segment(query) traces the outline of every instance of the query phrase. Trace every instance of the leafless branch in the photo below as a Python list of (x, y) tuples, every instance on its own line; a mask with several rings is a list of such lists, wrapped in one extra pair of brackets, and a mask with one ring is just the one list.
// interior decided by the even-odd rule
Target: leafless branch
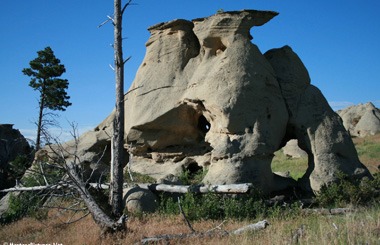
[(130, 56), (122, 62), (124, 63), (122, 64), (125, 64), (127, 62), (131, 59), (131, 56)]
[(182, 208), (180, 200), (180, 197), (178, 197), (178, 204), (180, 212), (182, 215), (187, 225), (191, 231), (192, 233), (196, 232), (187, 218)]
[(131, 5), (132, 1), (133, 0), (129, 0), (123, 7), (121, 11), (121, 15), (123, 15), (126, 8), (130, 5)]

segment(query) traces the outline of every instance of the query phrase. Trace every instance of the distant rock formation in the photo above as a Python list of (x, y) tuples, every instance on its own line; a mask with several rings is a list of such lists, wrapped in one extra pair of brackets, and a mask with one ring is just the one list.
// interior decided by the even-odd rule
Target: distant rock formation
[[(176, 182), (180, 174), (186, 170), (194, 172), (200, 169), (208, 170), (203, 183), (220, 184), (250, 182), (266, 193), (277, 191), (298, 185), (307, 190), (317, 191), (324, 185), (336, 180), (339, 170), (357, 179), (371, 174), (359, 160), (353, 144), (339, 117), (330, 107), (320, 91), (310, 83), (310, 78), (307, 70), (295, 52), (288, 46), (270, 50), (263, 55), (251, 41), (250, 28), (264, 24), (278, 14), (274, 12), (268, 11), (243, 10), (234, 12), (226, 12), (191, 21), (177, 20), (159, 24), (149, 28), (151, 35), (146, 45), (146, 55), (136, 75), (134, 82), (125, 97), (126, 147), (131, 154), (131, 170), (149, 175), (162, 182)], [(309, 167), (300, 182), (272, 173), (271, 164), (273, 153), (285, 145), (289, 139), (298, 139), (299, 145), (308, 155)], [(96, 141), (101, 138), (104, 144), (108, 144), (112, 130), (113, 112), (95, 131), (86, 133), (80, 140), (84, 142), (79, 150), (85, 152), (94, 150), (84, 148), (97, 145)]]
[(347, 130), (352, 136), (363, 137), (380, 133), (380, 110), (373, 105), (372, 103), (368, 102), (369, 103), (351, 106), (337, 112), (342, 119), (343, 120), (343, 124)]
[(13, 124), (0, 124), (0, 189), (4, 189), (13, 186), (15, 181), (15, 176), (11, 176), (10, 166), (9, 164), (16, 159), (17, 156), (21, 156), (30, 157), (31, 151), (32, 150), (27, 141), (21, 133), (17, 129), (13, 129)]
[(298, 140), (294, 139), (292, 139), (287, 142), (287, 143), (283, 148), (283, 153), (288, 157), (294, 158), (298, 158), (307, 157), (307, 153), (300, 148), (299, 148), (298, 144)]

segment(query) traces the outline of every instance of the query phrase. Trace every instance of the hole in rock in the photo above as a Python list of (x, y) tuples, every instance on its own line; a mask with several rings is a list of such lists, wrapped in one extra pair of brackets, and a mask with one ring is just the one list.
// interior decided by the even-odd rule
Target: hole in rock
[(290, 177), (296, 180), (300, 179), (306, 172), (308, 165), (308, 158), (307, 153), (298, 147), (296, 140), (292, 140), (287, 143), (287, 145), (275, 152), (271, 164), (272, 172), (278, 175), (285, 177)]
[(201, 131), (206, 134), (210, 129), (211, 127), (211, 125), (203, 115), (201, 115), (198, 119), (198, 123), (197, 128)]
[(198, 172), (200, 170), (202, 170), (202, 167), (200, 166), (195, 162), (191, 162), (186, 168), (186, 170), (188, 170), (190, 174), (194, 174)]
[(196, 163), (198, 162), (193, 161), (189, 163), (188, 162), (187, 166), (185, 165), (183, 169), (183, 173), (181, 177), (180, 175), (180, 180), (182, 183), (183, 184), (187, 185), (198, 184), (201, 182), (204, 176), (203, 168)]
[(211, 53), (212, 55), (216, 55), (217, 53), (224, 52), (226, 49), (227, 48), (223, 43), (220, 37), (209, 37), (204, 40), (204, 46), (210, 49), (211, 49)]

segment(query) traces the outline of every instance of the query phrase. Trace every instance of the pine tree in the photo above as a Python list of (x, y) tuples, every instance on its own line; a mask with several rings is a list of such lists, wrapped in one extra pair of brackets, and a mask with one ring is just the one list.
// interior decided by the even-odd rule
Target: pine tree
[(63, 79), (59, 78), (66, 70), (64, 65), (60, 63), (60, 60), (56, 58), (53, 51), (50, 47), (46, 47), (45, 49), (37, 52), (38, 56), (39, 57), (29, 62), (30, 68), (25, 68), (21, 71), (31, 78), (29, 86), (40, 92), (39, 107), (39, 113), (37, 125), (36, 151), (40, 149), (41, 141), (41, 133), (43, 126), (44, 111), (47, 109), (54, 111), (58, 110), (61, 111), (65, 111), (67, 107), (71, 105), (69, 101), (70, 97), (68, 96), (66, 91), (68, 88), (69, 83), (67, 79)]

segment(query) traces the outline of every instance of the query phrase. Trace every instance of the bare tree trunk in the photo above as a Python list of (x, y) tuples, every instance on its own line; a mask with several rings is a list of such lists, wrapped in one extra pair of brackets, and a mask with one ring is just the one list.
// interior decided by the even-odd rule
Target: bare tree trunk
[(41, 144), (40, 137), (41, 139), (42, 122), (44, 106), (45, 101), (43, 92), (41, 95), (39, 109), (39, 115), (37, 125), (37, 130), (36, 147), (36, 151), (37, 151), (41, 148)]
[(113, 148), (114, 146), (113, 172), (111, 173), (113, 176), (113, 182), (111, 183), (110, 202), (112, 208), (112, 212), (115, 217), (119, 217), (122, 215), (123, 207), (122, 197), (123, 185), (123, 166), (125, 157), (124, 154), (124, 65), (122, 47), (122, 17), (121, 0), (114, 0), (114, 37), (115, 67), (116, 89), (116, 110), (114, 122), (114, 141)]

